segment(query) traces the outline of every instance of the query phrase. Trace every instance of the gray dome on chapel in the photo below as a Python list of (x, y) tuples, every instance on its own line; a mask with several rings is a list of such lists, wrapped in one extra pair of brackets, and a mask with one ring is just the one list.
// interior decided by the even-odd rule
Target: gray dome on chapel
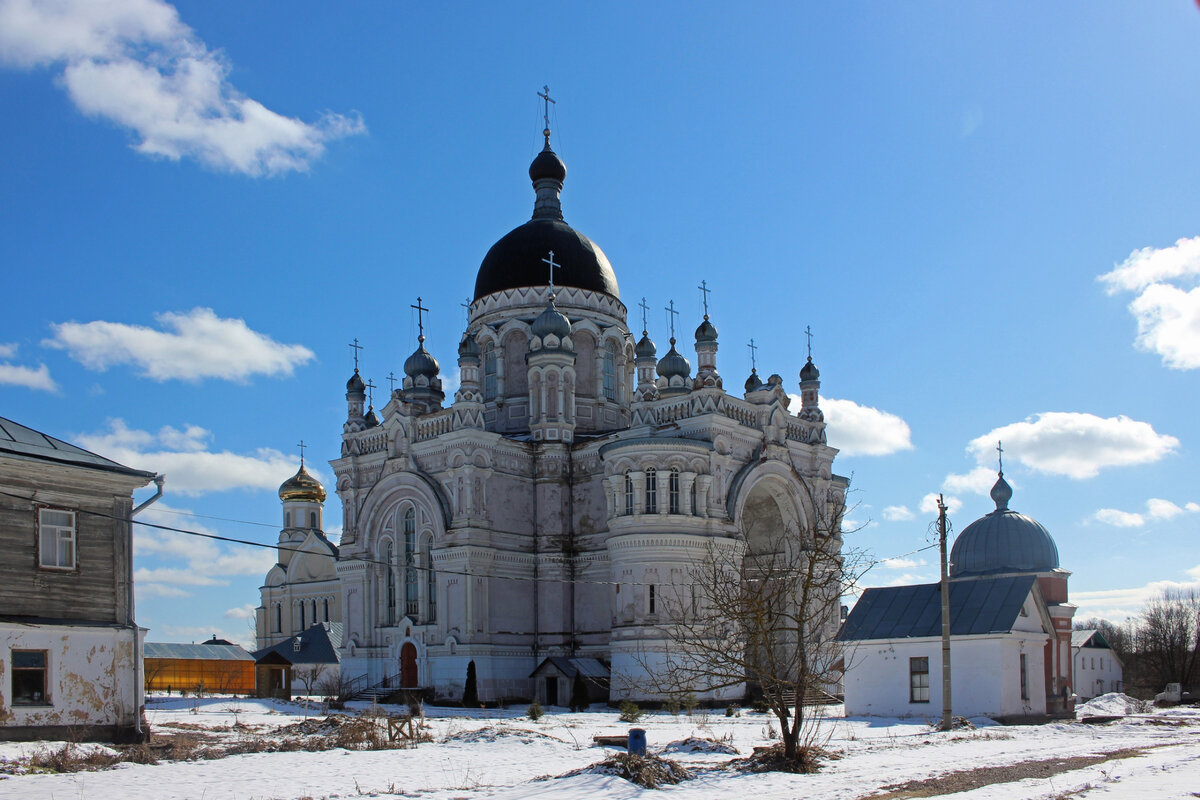
[(404, 371), (407, 376), (413, 378), (420, 376), (431, 378), (436, 377), (440, 370), (440, 366), (436, 359), (425, 349), (423, 343), (424, 337), (420, 336), (417, 350), (405, 360)]
[(554, 335), (560, 340), (570, 335), (571, 325), (567, 317), (560, 312), (554, 305), (553, 296), (550, 297), (544, 310), (534, 321), (531, 326), (532, 335), (539, 338), (544, 338), (549, 335)]
[(954, 578), (1014, 572), (1046, 572), (1059, 568), (1059, 556), (1056, 544), (1048, 531), (1034, 519), (1009, 509), (1008, 504), (1013, 491), (1001, 474), (991, 491), (991, 497), (996, 503), (996, 510), (973, 522), (964, 529), (955, 540), (950, 556), (950, 575)]
[(346, 386), (348, 395), (352, 395), (360, 398), (365, 398), (365, 393), (366, 387), (357, 369), (348, 381)]
[(658, 363), (656, 372), (659, 376), (669, 379), (675, 376), (685, 378), (689, 377), (691, 366), (688, 360), (675, 349), (675, 341), (673, 337), (670, 341), (670, 349)]
[(695, 339), (697, 344), (717, 341), (718, 333), (714, 325), (711, 323), (706, 315), (703, 321), (695, 332)]
[(800, 377), (801, 381), (815, 380), (819, 379), (819, 371), (813, 362), (811, 356), (809, 356), (807, 361), (800, 371)]
[(648, 337), (648, 332), (644, 331), (642, 337), (635, 346), (635, 356), (637, 360), (656, 359), (656, 344)]

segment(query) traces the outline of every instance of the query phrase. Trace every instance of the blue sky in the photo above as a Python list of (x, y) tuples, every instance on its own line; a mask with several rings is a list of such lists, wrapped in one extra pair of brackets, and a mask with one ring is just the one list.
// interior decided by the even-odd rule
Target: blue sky
[[(956, 530), (990, 510), (996, 438), (1003, 438), (1014, 508), (1037, 518), (1055, 535), (1080, 614), (1125, 619), (1158, 587), (1200, 581), (1197, 388), (1200, 363), (1200, 136), (1200, 12), (1194, 2), (1057, 4), (1023, 3), (534, 4), (365, 4), (0, 0), (0, 243), (9, 300), (0, 329), (0, 414), (125, 462), (167, 473), (167, 494), (147, 520), (273, 543), (280, 515), (274, 488), (295, 469), (299, 439), (323, 479), (337, 454), (353, 337), (363, 341), (363, 372), (382, 387), (415, 346), (415, 297), (430, 307), (428, 344), (449, 380), (478, 263), (495, 240), (529, 217), (533, 196), (524, 170), (540, 146), (540, 86), (552, 87), (554, 146), (567, 164), (564, 216), (607, 251), (630, 309), (646, 296), (652, 336), (665, 344), (664, 305), (681, 307), (682, 342), (700, 320), (698, 282), (708, 281), (726, 387), (738, 389), (749, 370), (748, 340), (756, 340), (760, 374), (780, 373), (794, 392), (809, 324), (839, 471), (854, 476), (856, 543), (884, 559), (925, 545), (932, 516), (927, 495), (945, 491)], [(157, 641), (191, 641), (216, 632), (243, 639), (271, 553), (139, 529), (137, 549), (139, 620)], [(870, 585), (934, 579), (937, 561), (928, 552), (881, 564), (867, 575)], [(341, 519), (335, 497), (326, 520)]]

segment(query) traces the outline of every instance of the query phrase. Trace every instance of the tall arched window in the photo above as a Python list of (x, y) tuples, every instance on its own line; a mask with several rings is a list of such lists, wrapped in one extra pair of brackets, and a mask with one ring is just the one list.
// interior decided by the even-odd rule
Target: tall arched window
[(432, 537), (424, 539), (424, 553), (426, 573), (427, 618), (427, 622), (435, 622), (437, 618), (437, 590), (436, 575), (433, 564), (432, 553)]
[(403, 521), (404, 543), (405, 587), (405, 612), (407, 616), (415, 619), (418, 613), (418, 594), (417, 573), (415, 565), (415, 547), (416, 543), (415, 524), (415, 510), (410, 507), (404, 513)]
[(655, 468), (648, 468), (646, 472), (645, 509), (645, 514), (653, 514), (657, 513), (657, 474)]
[(393, 626), (396, 622), (396, 608), (397, 598), (394, 561), (394, 549), (392, 543), (388, 542), (385, 548), (386, 577), (387, 616), (386, 623)]
[(285, 528), (291, 528), (291, 511), (285, 511)]
[(627, 470), (624, 477), (624, 515), (629, 516), (634, 515), (634, 487), (631, 475)]
[(610, 341), (604, 346), (602, 371), (603, 393), (605, 398), (609, 400), (616, 400), (616, 345)]
[(317, 608), (317, 600), (312, 598), (311, 605), (311, 610), (312, 614), (311, 619), (313, 624), (316, 624), (318, 621)]
[(315, 529), (318, 527), (317, 522), (317, 513), (314, 511), (310, 511), (309, 518), (309, 527)]
[(669, 495), (669, 514), (680, 514), (680, 472), (676, 469), (671, 469), (669, 477), (669, 485), (668, 489)]
[(300, 601), (299, 606), (299, 631), (304, 631), (306, 626), (305, 625), (305, 606), (303, 601)]
[(497, 359), (494, 343), (489, 342), (484, 346), (483, 355), (484, 379), (483, 383), (484, 397), (485, 401), (494, 400), (497, 395)]
[(282, 632), (282, 607), (281, 603), (275, 603), (275, 619), (274, 632)]
[(329, 611), (329, 601), (327, 598), (323, 600), (323, 612), (324, 622), (330, 622)]

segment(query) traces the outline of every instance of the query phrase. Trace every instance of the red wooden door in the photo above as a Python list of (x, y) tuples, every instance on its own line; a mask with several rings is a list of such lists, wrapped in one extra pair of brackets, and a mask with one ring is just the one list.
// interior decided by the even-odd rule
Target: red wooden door
[(419, 687), (417, 667), (417, 652), (415, 647), (410, 641), (402, 646), (400, 657), (401, 663), (401, 682), (402, 688), (414, 688)]

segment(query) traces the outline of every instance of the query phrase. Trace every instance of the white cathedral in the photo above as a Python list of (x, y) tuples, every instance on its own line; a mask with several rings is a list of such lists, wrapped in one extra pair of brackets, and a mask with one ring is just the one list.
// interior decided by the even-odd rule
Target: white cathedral
[[(715, 548), (734, 548), (781, 531), (802, 530), (814, 513), (810, 496), (841, 503), (848, 482), (831, 471), (836, 450), (828, 445), (818, 399), (819, 374), (810, 356), (800, 371), (801, 408), (793, 411), (782, 378), (772, 374), (764, 383), (753, 369), (740, 395), (727, 393), (717, 368), (718, 332), (706, 314), (695, 331), (696, 372), (672, 339), (661, 358), (646, 331), (635, 341), (612, 266), (599, 246), (564, 222), (559, 200), (567, 169), (551, 148), (548, 126), (544, 146), (528, 170), (536, 195), (532, 218), (491, 247), (479, 268), (458, 357), (462, 385), (447, 405), (437, 361), (420, 342), (404, 366), (405, 377), (377, 417), (357, 368), (349, 381), (340, 459), (331, 462), (343, 511), (343, 530), (336, 558), (343, 680), (424, 690), (438, 697), (461, 698), (470, 662), (475, 662), (479, 700), (532, 698), (553, 704), (570, 691), (538, 668), (548, 660), (611, 678), (611, 699), (653, 697), (645, 674), (665, 644), (663, 596), (689, 582), (689, 570)], [(296, 627), (265, 606), (259, 624)], [(744, 686), (702, 696), (710, 701), (740, 698)], [(837, 632), (837, 598), (831, 604), (827, 635)], [(274, 573), (271, 603), (289, 587)]]

